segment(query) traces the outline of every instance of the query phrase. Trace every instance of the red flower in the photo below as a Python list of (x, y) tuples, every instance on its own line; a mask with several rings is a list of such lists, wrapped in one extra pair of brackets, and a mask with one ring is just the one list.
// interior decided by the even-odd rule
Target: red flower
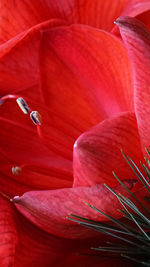
[[(101, 260), (101, 266), (111, 266), (109, 261), (80, 256), (76, 254), (91, 246), (94, 241), (89, 239), (96, 234), (69, 221), (65, 217), (72, 213), (98, 220), (106, 220), (105, 216), (100, 216), (85, 205), (84, 201), (92, 204), (109, 214), (117, 217), (118, 202), (111, 193), (105, 189), (104, 182), (113, 187), (116, 192), (124, 192), (123, 188), (116, 182), (112, 175), (112, 170), (116, 170), (118, 176), (131, 189), (135, 191), (139, 186), (137, 182), (135, 186), (133, 180), (134, 176), (127, 166), (120, 152), (121, 147), (130, 155), (137, 164), (143, 156), (143, 148), (149, 146), (148, 116), (150, 111), (149, 106), (149, 55), (150, 37), (149, 33), (143, 25), (133, 18), (123, 17), (117, 20), (126, 48), (121, 40), (117, 37), (118, 33), (117, 26), (113, 27), (113, 21), (121, 14), (132, 16), (138, 16), (149, 28), (149, 13), (150, 5), (149, 1), (115, 1), (115, 5), (110, 1), (87, 1), (39, 1), (16, 1), (16, 5), (8, 1), (2, 1), (0, 36), (1, 40), (0, 55), (0, 66), (1, 74), (0, 83), (2, 96), (1, 101), (1, 175), (0, 180), (1, 200), (1, 237), (0, 256), (1, 266), (60, 266), (60, 261), (63, 266), (97, 266)], [(19, 103), (25, 100), (28, 106), (23, 102), (28, 115), (22, 114), (14, 99), (19, 99)], [(13, 198), (13, 203), (9, 203), (5, 198), (5, 194), (11, 198), (17, 195), (23, 196)], [(115, 267), (119, 263), (116, 258), (113, 263)], [(29, 113), (36, 126), (29, 118)], [(111, 29), (114, 35), (110, 34)]]

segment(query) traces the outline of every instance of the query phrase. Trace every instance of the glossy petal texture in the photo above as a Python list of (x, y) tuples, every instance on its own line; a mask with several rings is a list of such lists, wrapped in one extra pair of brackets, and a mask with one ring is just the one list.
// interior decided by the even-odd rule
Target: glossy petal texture
[(92, 186), (92, 185), (106, 182), (109, 186), (113, 186), (119, 182), (113, 177), (112, 172), (114, 170), (120, 179), (124, 179), (126, 177), (135, 178), (133, 171), (128, 168), (127, 164), (124, 159), (121, 153), (121, 149), (123, 149), (125, 154), (128, 153), (137, 165), (142, 157), (140, 142), (135, 115), (130, 113), (124, 113), (124, 114), (111, 119), (108, 119), (97, 125), (88, 131), (82, 134), (76, 142), (74, 146), (74, 186)]
[(8, 201), (8, 200), (3, 199), (0, 195), (0, 266), (3, 267), (10, 266), (14, 266), (14, 257), (15, 249), (17, 242), (17, 236), (16, 227), (14, 219), (14, 214), (12, 210), (11, 205)]
[(56, 28), (43, 33), (43, 37), (41, 53), (41, 68), (42, 90), (46, 105), (50, 108), (48, 114), (43, 114), (43, 126), (41, 130), (46, 139), (46, 143), (49, 148), (58, 152), (68, 159), (72, 159), (72, 151), (73, 143), (81, 133), (98, 123), (104, 119), (119, 112), (125, 111), (133, 109), (133, 96), (131, 72), (128, 58), (125, 50), (121, 42), (109, 34), (86, 26), (78, 25)]
[(1, 3), (0, 14), (1, 12), (0, 29), (0, 38), (1, 42), (5, 41), (19, 33), (33, 26), (46, 20), (56, 18), (61, 19), (65, 21), (70, 24), (74, 24), (74, 23), (90, 25), (90, 26), (103, 29), (109, 31), (113, 28), (113, 24), (114, 20), (122, 14), (132, 16), (136, 16), (150, 9), (150, 4), (149, 0), (114, 0), (113, 2), (110, 0), (93, 0), (92, 2), (89, 0), (54, 0), (33, 0), (32, 2), (28, 0), (18, 1), (14, 2), (14, 0), (2, 0)]
[[(61, 0), (39, 0), (27, 1), (1, 0), (0, 23), (0, 82), (1, 94), (15, 93), (25, 98), (32, 110), (38, 110), (42, 116), (42, 125), (37, 127), (31, 121), (28, 115), (23, 115), (14, 100), (2, 101), (0, 122), (1, 134), (0, 167), (0, 196), (0, 224), (0, 266), (23, 267), (30, 266), (34, 267), (64, 266), (123, 266), (124, 262), (119, 259), (90, 259), (86, 256), (82, 257), (77, 255), (91, 246), (97, 242), (94, 240), (84, 240), (98, 234), (69, 221), (65, 217), (72, 213), (100, 221), (106, 221), (105, 217), (85, 205), (84, 201), (92, 204), (101, 210), (116, 218), (120, 218), (120, 205), (115, 197), (102, 185), (105, 181), (117, 192), (128, 195), (126, 191), (120, 186), (112, 176), (111, 171), (115, 170), (120, 179), (124, 179), (125, 185), (143, 200), (145, 190), (136, 191), (138, 185), (121, 156), (120, 149), (123, 148), (131, 157), (137, 163), (142, 157), (140, 140), (134, 112), (134, 101), (138, 125), (143, 146), (149, 144), (149, 120), (144, 118), (150, 116), (149, 101), (149, 51), (150, 41), (149, 34), (142, 25), (135, 20), (127, 18), (118, 20), (129, 55), (122, 43), (116, 37), (101, 30), (93, 28), (93, 26), (108, 31), (112, 30), (114, 19), (121, 14), (133, 16), (138, 16), (148, 26), (150, 4), (149, 0), (117, 0), (113, 1), (107, 0)], [(13, 175), (10, 170), (14, 166), (22, 166), (21, 175)], [(78, 137), (74, 150), (74, 185), (72, 170), (72, 153), (73, 143)], [(4, 199), (16, 195), (23, 195), (12, 199), (18, 210), (14, 209), (13, 205)], [(130, 60), (134, 77), (133, 84)], [(104, 240), (100, 237), (99, 245)], [(143, 18), (144, 11), (148, 15)], [(133, 97), (133, 87), (136, 93)]]
[(149, 133), (150, 129), (150, 120), (149, 122), (150, 114), (150, 104), (149, 106), (150, 100), (150, 61), (150, 32), (138, 21), (134, 19), (126, 17), (122, 17), (117, 20), (117, 25), (119, 26), (120, 30), (131, 60), (133, 74), (135, 95), (134, 99), (135, 107), (135, 111), (137, 119), (139, 131), (144, 151), (144, 147), (150, 148), (150, 137)]
[[(8, 175), (20, 183), (25, 184), (34, 189), (52, 189), (72, 186), (72, 152), (73, 144), (78, 136), (83, 132), (103, 119), (111, 114), (121, 110), (132, 109), (132, 85), (129, 62), (124, 48), (118, 40), (108, 34), (86, 27), (77, 26), (71, 27), (62, 27), (43, 33), (42, 43), (40, 47), (42, 84), (42, 91), (44, 95), (39, 98), (41, 92), (37, 85), (30, 87), (33, 82), (38, 83), (39, 79), (38, 75), (34, 73), (39, 56), (39, 44), (36, 50), (34, 44), (34, 35), (36, 35), (37, 41), (41, 40), (39, 30), (56, 25), (58, 22), (51, 21), (35, 27), (24, 35), (23, 39), (12, 40), (11, 44), (3, 45), (2, 63), (2, 67), (7, 66), (5, 74), (1, 76), (3, 85), (3, 92), (9, 92), (12, 84), (15, 91), (20, 90), (19, 94), (27, 99), (28, 104), (32, 110), (38, 109), (42, 115), (43, 119), (40, 136), (43, 134), (42, 141), (38, 135), (35, 126), (28, 117), (21, 112), (14, 100), (6, 100), (1, 107), (1, 132), (2, 154), (10, 155), (3, 165), (3, 174)], [(11, 171), (11, 167), (19, 164), (27, 166), (19, 177), (12, 176)], [(68, 45), (64, 54), (69, 56), (62, 59), (62, 51), (59, 42), (66, 46), (66, 41)], [(55, 161), (53, 158), (53, 153), (48, 150), (45, 145), (67, 159), (63, 159), (55, 155)], [(20, 69), (20, 64), (22, 57), (28, 62), (23, 64), (26, 66), (27, 72)], [(13, 73), (10, 68), (14, 59), (11, 62), (11, 57), (16, 50), (18, 55), (15, 55), (16, 65), (12, 66)], [(81, 62), (77, 62), (71, 52), (74, 43), (74, 53), (77, 52)], [(30, 69), (34, 63), (33, 72), (33, 79), (26, 79)], [(30, 47), (33, 40), (33, 45), (35, 58), (30, 57)], [(102, 96), (110, 103), (108, 109), (108, 104), (102, 107)], [(92, 74), (89, 79), (85, 69), (87, 65)], [(114, 56), (110, 61), (110, 57), (113, 46)], [(18, 71), (21, 71), (22, 75), (18, 81)], [(108, 74), (111, 73), (111, 77), (107, 86)], [(26, 84), (27, 88), (20, 88), (21, 84)], [(98, 52), (100, 44), (102, 46), (102, 50)], [(96, 70), (92, 70), (91, 62)], [(123, 89), (123, 93), (119, 91), (121, 86)], [(43, 103), (43, 98), (45, 99), (47, 106)], [(86, 46), (82, 41), (86, 39)], [(80, 44), (80, 49), (78, 52), (78, 44)], [(11, 130), (11, 143), (10, 140), (10, 128)], [(105, 67), (109, 60), (109, 66)], [(117, 89), (117, 93), (112, 89)], [(88, 33), (89, 38), (85, 37)], [(102, 73), (100, 76), (99, 68)], [(68, 65), (70, 61), (72, 66)], [(120, 74), (120, 65), (122, 70)], [(28, 56), (25, 51), (29, 52)], [(7, 54), (8, 58), (3, 55)], [(84, 52), (88, 47), (88, 51)], [(54, 49), (57, 50), (54, 54)], [(99, 59), (101, 63), (98, 64)]]
[(35, 26), (27, 31), (23, 32), (11, 39), (7, 42), (0, 46), (0, 72), (1, 80), (0, 78), (1, 95), (11, 92), (21, 91), (26, 89), (30, 90), (33, 86), (37, 85), (37, 89), (38, 91), (39, 75), (39, 52), (41, 40), (41, 31), (45, 29), (57, 26), (64, 23), (57, 20), (50, 20)]
[(128, 1), (126, 0), (115, 0), (112, 5), (112, 0), (93, 0), (92, 2), (89, 0), (54, 0), (36, 0), (31, 1), (27, 0), (20, 1), (8, 0), (2, 0), (1, 2), (0, 15), (1, 13), (0, 28), (0, 36), (1, 42), (5, 41), (19, 33), (37, 24), (49, 19), (55, 18), (59, 18), (64, 20), (71, 24), (73, 23), (86, 24), (95, 27), (101, 28), (106, 30), (110, 30), (113, 26), (113, 21), (121, 14), (125, 7)]
[[(4, 267), (8, 266), (15, 267), (26, 267), (30, 266), (35, 267), (39, 267), (43, 266), (45, 267), (54, 266), (58, 267), (62, 262), (62, 266), (70, 266), (71, 261), (74, 266), (92, 266), (96, 266), (100, 260), (102, 264), (107, 264), (105, 258), (96, 258), (85, 256), (78, 255), (88, 250), (90, 253), (89, 248), (91, 245), (98, 246), (98, 244), (104, 244), (104, 242), (98, 238), (94, 240), (86, 240), (80, 241), (82, 240), (71, 240), (58, 238), (48, 234), (38, 228), (28, 221), (20, 214), (15, 210), (11, 203), (10, 203), (4, 198), (0, 196), (0, 206), (1, 210), (0, 215), (0, 233), (1, 231), (0, 240), (0, 266)], [(119, 263), (119, 258), (115, 260)]]
[[(92, 187), (80, 187), (67, 189), (44, 191), (33, 191), (25, 193), (23, 196), (14, 198), (14, 201), (19, 211), (31, 221), (38, 226), (44, 230), (55, 235), (62, 237), (73, 239), (80, 238), (91, 237), (98, 234), (90, 230), (82, 227), (75, 223), (71, 223), (71, 222), (65, 218), (72, 213), (83, 217), (87, 217), (96, 220), (101, 221), (105, 221), (106, 217), (100, 214), (89, 207), (84, 202), (90, 203), (104, 212), (109, 215), (113, 215), (113, 217), (120, 217), (120, 212), (117, 211), (120, 205), (116, 197), (103, 185), (96, 185)], [(113, 189), (117, 192), (128, 195), (125, 189), (120, 185)], [(130, 189), (132, 189), (134, 185), (134, 181), (129, 180), (125, 181), (126, 186)]]

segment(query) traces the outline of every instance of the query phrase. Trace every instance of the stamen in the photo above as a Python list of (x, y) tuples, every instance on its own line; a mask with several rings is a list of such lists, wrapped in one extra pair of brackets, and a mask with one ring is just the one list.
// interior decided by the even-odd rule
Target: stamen
[(13, 167), (12, 166), (12, 171), (13, 175), (17, 176), (21, 174), (22, 168), (17, 166)]
[(6, 199), (10, 200), (10, 197), (4, 193), (0, 191), (0, 195), (1, 195)]
[(37, 111), (33, 111), (30, 113), (30, 117), (33, 122), (33, 123), (37, 125), (37, 124), (40, 125), (41, 125), (42, 121), (42, 118), (39, 112)]
[(9, 200), (12, 202), (17, 202), (17, 199), (18, 201), (20, 197), (19, 196), (15, 196)]
[(7, 94), (9, 95), (2, 96), (0, 99), (0, 104), (2, 105), (6, 99), (7, 100), (16, 99), (20, 97), (19, 95)]
[(16, 101), (20, 108), (24, 114), (28, 114), (30, 110), (29, 106), (28, 105), (24, 99), (18, 95), (14, 95), (8, 94), (10, 95), (6, 95), (0, 98), (0, 105), (2, 105), (5, 100), (10, 99), (16, 99)]
[(23, 112), (24, 114), (28, 114), (30, 110), (25, 100), (21, 97), (20, 97), (16, 99), (16, 101), (20, 108)]

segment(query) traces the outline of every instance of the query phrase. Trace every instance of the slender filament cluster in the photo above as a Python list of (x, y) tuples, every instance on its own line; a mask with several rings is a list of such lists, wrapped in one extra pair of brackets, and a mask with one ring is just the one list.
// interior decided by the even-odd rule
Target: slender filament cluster
[[(41, 136), (42, 136), (41, 132), (39, 128), (40, 125), (41, 127), (42, 122), (42, 118), (39, 112), (37, 111), (33, 111), (29, 106), (27, 103), (27, 101), (22, 97), (17, 95), (13, 95), (9, 94), (10, 95), (6, 95), (2, 97), (1, 97), (0, 101), (1, 105), (4, 104), (5, 101), (9, 99), (16, 100), (17, 103), (22, 112), (26, 115), (29, 115), (29, 117), (32, 121), (37, 127), (37, 133), (40, 138), (41, 139), (42, 139)], [(12, 169), (12, 174), (16, 176), (20, 175), (23, 167), (28, 166), (25, 164), (23, 164), (19, 166), (13, 166)]]

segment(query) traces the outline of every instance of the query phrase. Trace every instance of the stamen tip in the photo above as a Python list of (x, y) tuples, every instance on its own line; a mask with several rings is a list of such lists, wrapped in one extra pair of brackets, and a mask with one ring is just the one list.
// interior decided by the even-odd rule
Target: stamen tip
[(40, 125), (42, 124), (42, 118), (39, 112), (37, 111), (33, 111), (30, 113), (30, 117), (33, 122), (33, 123), (37, 125), (37, 124)]
[(15, 166), (16, 167), (12, 167), (12, 174), (16, 176), (20, 175), (22, 170), (21, 167)]
[(28, 114), (30, 110), (25, 100), (21, 97), (20, 97), (16, 99), (16, 101), (18, 105), (24, 114)]
[(9, 200), (12, 202), (16, 202), (17, 203), (20, 198), (20, 196), (15, 196), (11, 199)]

